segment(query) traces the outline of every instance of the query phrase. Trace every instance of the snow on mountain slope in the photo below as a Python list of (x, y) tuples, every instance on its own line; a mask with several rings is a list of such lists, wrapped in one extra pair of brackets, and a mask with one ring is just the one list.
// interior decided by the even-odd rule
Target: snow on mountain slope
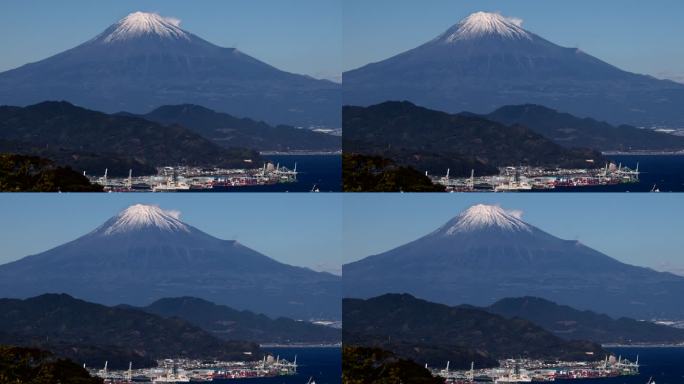
[(467, 17), (438, 37), (438, 39), (447, 43), (451, 43), (459, 40), (474, 39), (486, 36), (499, 36), (508, 39), (526, 39), (531, 40), (531, 34), (521, 27), (521, 21), (515, 18), (505, 17), (497, 13), (477, 12)]
[(515, 212), (508, 212), (500, 207), (491, 205), (478, 204), (471, 207), (456, 217), (455, 220), (451, 221), (437, 231), (447, 235), (453, 235), (459, 233), (464, 233), (489, 228), (497, 228), (502, 230), (514, 232), (519, 231), (531, 232), (531, 227), (517, 216)]
[(176, 19), (163, 17), (155, 13), (134, 12), (119, 21), (113, 30), (109, 30), (97, 37), (96, 39), (108, 43), (129, 40), (144, 35), (155, 35), (161, 38), (166, 38), (190, 40), (190, 35), (180, 28), (180, 22)]
[(189, 227), (179, 220), (179, 213), (174, 211), (165, 211), (156, 206), (137, 204), (129, 207), (116, 216), (114, 221), (109, 221), (95, 231), (107, 235), (136, 231), (148, 227), (155, 228), (167, 232), (189, 232)]

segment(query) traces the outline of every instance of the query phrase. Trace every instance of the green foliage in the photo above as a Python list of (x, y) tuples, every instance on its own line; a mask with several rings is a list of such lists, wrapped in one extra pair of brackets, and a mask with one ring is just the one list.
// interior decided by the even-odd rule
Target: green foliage
[(23, 192), (55, 192), (59, 191), (66, 192), (90, 192), (103, 191), (101, 186), (91, 184), (87, 178), (69, 168), (55, 166), (52, 161), (34, 156), (27, 156), (12, 154), (0, 154), (0, 191)]
[(368, 156), (344, 153), (343, 158), (343, 191), (348, 192), (443, 192), (445, 187), (433, 184), (429, 178), (410, 167), (398, 166), (392, 161), (378, 156)]
[(58, 359), (48, 352), (33, 348), (25, 348), (0, 345), (0, 383), (9, 384), (103, 384), (102, 379), (91, 377), (84, 368), (68, 360)]
[(369, 348), (345, 345), (343, 349), (343, 376), (342, 380), (343, 384), (400, 384), (404, 383), (427, 384), (443, 384), (443, 379), (432, 376), (430, 372), (426, 369), (409, 360), (397, 358), (393, 353), (376, 348)]

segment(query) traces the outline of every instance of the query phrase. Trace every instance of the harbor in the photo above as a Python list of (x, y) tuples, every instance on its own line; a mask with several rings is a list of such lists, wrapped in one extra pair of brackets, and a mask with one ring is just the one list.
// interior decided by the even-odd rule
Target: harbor
[(129, 170), (129, 177), (109, 177), (107, 168), (102, 176), (92, 176), (84, 174), (93, 183), (103, 186), (104, 190), (108, 192), (168, 192), (193, 191), (219, 189), (229, 189), (253, 186), (263, 186), (296, 183), (298, 174), (297, 163), (290, 169), (277, 163), (267, 162), (261, 168), (239, 169), (175, 166), (158, 167), (156, 175), (133, 176), (133, 169)]
[(558, 380), (596, 379), (626, 376), (634, 376), (639, 374), (639, 360), (638, 355), (634, 363), (621, 356), (610, 355), (603, 360), (590, 362), (582, 361), (553, 361), (534, 359), (507, 359), (499, 361), (499, 368), (476, 369), (472, 363), (470, 370), (450, 370), (448, 361), (445, 369), (430, 369), (434, 376), (444, 378), (445, 384), (461, 384), (484, 383), (507, 384), (541, 382), (552, 382)]
[(102, 369), (87, 368), (91, 375), (103, 379), (105, 384), (158, 383), (171, 383), (210, 382), (231, 379), (250, 379), (297, 375), (297, 357), (291, 362), (276, 356), (269, 355), (258, 361), (213, 361), (193, 359), (166, 359), (157, 361), (157, 367), (136, 369), (130, 364), (127, 370), (109, 370), (107, 361)]
[[(580, 168), (576, 169), (515, 166), (500, 167), (498, 176), (476, 176), (472, 169), (470, 177), (451, 178), (449, 168), (444, 176), (431, 176), (426, 173), (433, 183), (441, 185), (449, 192), (498, 192), (544, 190), (579, 188), (594, 186), (607, 186), (623, 184), (634, 184), (640, 182), (639, 162), (634, 169), (632, 169), (620, 163), (616, 164), (611, 162), (606, 164), (604, 168)], [(656, 192), (657, 186), (654, 185), (652, 189)]]

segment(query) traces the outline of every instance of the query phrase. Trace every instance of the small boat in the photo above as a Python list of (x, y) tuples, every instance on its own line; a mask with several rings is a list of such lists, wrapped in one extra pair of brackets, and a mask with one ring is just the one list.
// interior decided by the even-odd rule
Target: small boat
[(314, 381), (313, 377), (310, 377), (306, 384), (316, 384), (315, 379)]

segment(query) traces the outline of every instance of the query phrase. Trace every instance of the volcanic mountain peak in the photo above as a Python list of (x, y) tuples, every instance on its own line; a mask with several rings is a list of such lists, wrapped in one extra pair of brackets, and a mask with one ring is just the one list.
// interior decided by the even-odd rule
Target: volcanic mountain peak
[(105, 31), (102, 35), (98, 36), (98, 40), (108, 43), (127, 40), (147, 35), (151, 35), (169, 39), (184, 40), (190, 40), (190, 35), (179, 27), (180, 23), (178, 19), (163, 17), (155, 13), (135, 12), (128, 15), (117, 23)]
[(120, 213), (97, 230), (105, 235), (113, 235), (138, 230), (145, 228), (155, 228), (167, 232), (190, 232), (189, 227), (179, 220), (179, 213), (172, 211), (166, 211), (156, 206), (139, 204), (136, 204), (129, 207)]
[(476, 12), (462, 20), (456, 25), (443, 34), (439, 39), (446, 43), (452, 43), (461, 40), (465, 40), (490, 36), (498, 36), (506, 39), (519, 40), (525, 39), (532, 40), (532, 35), (521, 27), (522, 22), (519, 18), (505, 17), (498, 13)]
[(512, 232), (532, 232), (531, 226), (526, 223), (519, 218), (519, 214), (513, 211), (506, 211), (500, 207), (491, 205), (478, 204), (469, 208), (463, 212), (439, 231), (446, 235), (450, 235), (484, 229), (498, 228), (499, 229)]

